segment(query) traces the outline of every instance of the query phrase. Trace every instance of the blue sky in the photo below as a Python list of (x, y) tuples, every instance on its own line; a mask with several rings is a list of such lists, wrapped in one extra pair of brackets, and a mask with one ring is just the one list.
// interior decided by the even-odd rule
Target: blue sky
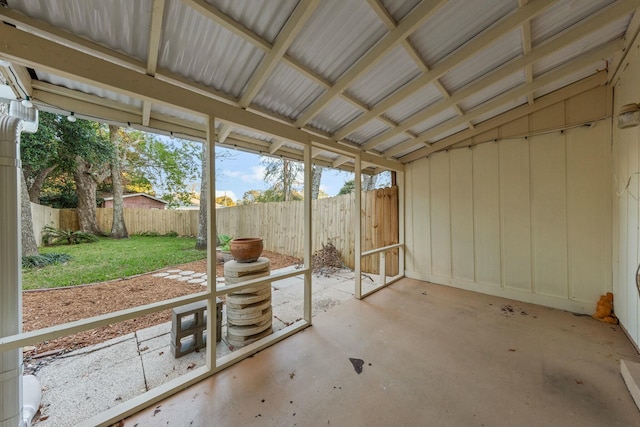
[[(236, 150), (228, 150), (217, 147), (217, 150), (230, 152), (234, 157), (216, 162), (217, 179), (216, 184), (216, 197), (226, 195), (236, 201), (242, 198), (243, 194), (249, 190), (266, 190), (269, 186), (264, 180), (264, 167), (260, 165), (260, 156)], [(321, 181), (321, 189), (330, 196), (335, 196), (342, 187), (345, 181), (353, 178), (353, 174), (331, 169), (326, 169), (323, 173)]]

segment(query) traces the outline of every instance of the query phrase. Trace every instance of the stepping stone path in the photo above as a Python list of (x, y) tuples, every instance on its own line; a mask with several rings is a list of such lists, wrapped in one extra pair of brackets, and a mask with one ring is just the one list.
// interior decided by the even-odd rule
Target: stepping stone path
[[(153, 274), (152, 276), (176, 281), (183, 282), (198, 284), (205, 286), (207, 285), (207, 273), (198, 273), (188, 270), (172, 269), (166, 271)], [(224, 283), (224, 278), (216, 278), (216, 283)]]

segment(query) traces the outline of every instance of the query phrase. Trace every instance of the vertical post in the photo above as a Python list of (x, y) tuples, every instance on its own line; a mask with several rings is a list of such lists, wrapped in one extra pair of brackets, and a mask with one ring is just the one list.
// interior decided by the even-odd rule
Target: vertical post
[[(22, 328), (21, 274), (21, 194), (19, 141), (21, 122), (19, 118), (0, 114), (0, 283), (0, 336), (4, 337), (19, 334)], [(20, 426), (22, 419), (22, 348), (0, 353), (0, 426)]]
[(379, 264), (380, 284), (382, 286), (386, 285), (386, 252), (380, 252), (379, 255)]
[(393, 174), (396, 179), (398, 199), (398, 242), (401, 243), (398, 254), (398, 274), (404, 276), (405, 262), (405, 185), (405, 176), (404, 171)]
[(216, 304), (217, 294), (216, 289), (217, 285), (216, 274), (216, 249), (217, 233), (216, 229), (215, 176), (215, 148), (216, 138), (215, 117), (209, 115), (208, 119), (206, 149), (207, 181), (207, 204), (208, 202), (207, 220), (207, 288), (210, 293), (207, 303), (207, 339), (206, 364), (209, 371), (214, 370), (217, 366), (217, 357), (216, 353), (217, 341), (217, 317)]
[(355, 167), (354, 170), (355, 174), (354, 178), (355, 196), (354, 220), (355, 234), (354, 266), (355, 268), (355, 296), (358, 300), (362, 298), (362, 274), (361, 270), (362, 248), (361, 236), (362, 232), (361, 227), (361, 218), (362, 214), (361, 209), (362, 185), (361, 180), (361, 161), (360, 156), (356, 156), (354, 160)]
[(304, 275), (304, 319), (308, 324), (312, 324), (312, 274), (311, 270), (312, 244), (312, 202), (311, 198), (312, 174), (312, 149), (310, 140), (304, 147), (304, 264), (306, 271)]

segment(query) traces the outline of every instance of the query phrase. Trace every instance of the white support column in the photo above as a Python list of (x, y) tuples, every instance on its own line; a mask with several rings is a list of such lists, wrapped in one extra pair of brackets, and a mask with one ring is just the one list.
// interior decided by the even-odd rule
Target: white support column
[(312, 151), (311, 144), (306, 144), (304, 148), (304, 265), (306, 269), (304, 276), (304, 319), (310, 326), (312, 322), (312, 272), (311, 268), (312, 248), (312, 202), (311, 198), (312, 174)]
[(210, 116), (208, 120), (206, 148), (207, 170), (207, 201), (208, 205), (207, 226), (207, 283), (208, 291), (211, 293), (207, 302), (207, 344), (206, 361), (208, 370), (214, 370), (217, 366), (217, 356), (216, 352), (217, 344), (217, 319), (216, 302), (217, 298), (216, 289), (217, 285), (216, 270), (216, 244), (217, 240), (215, 198), (215, 150), (216, 138), (215, 117)]
[(398, 256), (399, 256), (398, 263), (398, 274), (404, 276), (405, 262), (405, 176), (404, 172), (396, 172), (396, 183), (398, 194), (398, 236), (400, 245)]
[(355, 167), (354, 170), (355, 174), (354, 178), (355, 196), (354, 222), (355, 232), (355, 248), (354, 252), (355, 272), (355, 296), (358, 300), (362, 298), (362, 282), (361, 261), (362, 257), (361, 226), (361, 201), (362, 193), (361, 170), (361, 160), (360, 156), (356, 156), (354, 160)]
[[(21, 273), (21, 202), (19, 141), (22, 122), (19, 118), (0, 114), (0, 336), (4, 337), (19, 334), (22, 328)], [(14, 427), (22, 425), (22, 356), (22, 348), (0, 353), (0, 427)]]

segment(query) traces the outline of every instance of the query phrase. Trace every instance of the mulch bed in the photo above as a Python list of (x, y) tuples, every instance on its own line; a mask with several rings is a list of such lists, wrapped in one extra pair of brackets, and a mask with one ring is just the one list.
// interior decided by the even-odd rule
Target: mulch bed
[[(195, 293), (205, 290), (205, 286), (156, 277), (150, 273), (124, 279), (96, 284), (58, 289), (31, 291), (23, 291), (23, 331), (26, 332), (73, 321)], [(64, 352), (96, 344), (155, 325), (170, 321), (171, 310), (164, 311), (121, 322), (44, 342), (34, 346), (24, 348), (25, 357), (35, 357), (58, 352)], [(269, 258), (271, 262), (270, 266), (272, 270), (301, 263), (299, 259), (264, 250), (262, 256)], [(206, 273), (207, 269), (206, 259), (165, 269), (176, 268)], [(216, 265), (217, 277), (224, 277), (223, 264)]]

